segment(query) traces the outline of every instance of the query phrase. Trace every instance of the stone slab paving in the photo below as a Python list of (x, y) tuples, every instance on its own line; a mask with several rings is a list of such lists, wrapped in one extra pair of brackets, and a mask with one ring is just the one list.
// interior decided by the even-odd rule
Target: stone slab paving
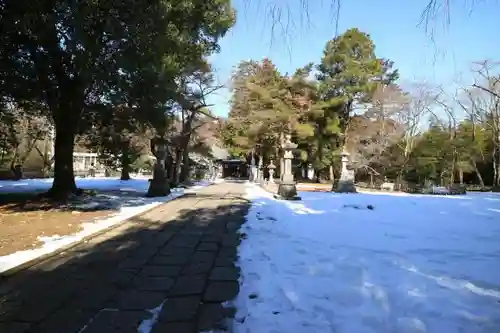
[(244, 192), (244, 184), (233, 182), (209, 186), (199, 191), (162, 205), (142, 216), (130, 219), (114, 229), (77, 246), (47, 261), (34, 266), (0, 282), (0, 333), (87, 333), (138, 332), (138, 328), (145, 320), (156, 317), (157, 321), (151, 333), (193, 333), (218, 329), (230, 331), (227, 318), (234, 316), (235, 310), (223, 304), (237, 296), (239, 271), (235, 265), (239, 240), (238, 230), (244, 220), (250, 204), (241, 197)]

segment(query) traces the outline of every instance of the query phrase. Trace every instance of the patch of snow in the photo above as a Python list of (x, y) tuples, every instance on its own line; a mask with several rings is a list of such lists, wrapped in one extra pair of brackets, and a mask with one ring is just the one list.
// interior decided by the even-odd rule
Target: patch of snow
[[(176, 198), (186, 193), (192, 193), (210, 184), (210, 182), (198, 183), (197, 186), (185, 190), (181, 189), (172, 189), (172, 193), (168, 196), (151, 198), (141, 197), (125, 197), (108, 195), (106, 200), (114, 200), (123, 205), (119, 209), (118, 213), (110, 217), (92, 222), (81, 224), (82, 230), (76, 234), (62, 236), (54, 235), (47, 237), (40, 236), (38, 239), (44, 244), (40, 247), (35, 249), (19, 251), (5, 256), (0, 256), (0, 273), (39, 257), (53, 252), (61, 248), (82, 240), (84, 238), (122, 222), (132, 217)], [(126, 188), (134, 188), (136, 192), (141, 195), (145, 195), (149, 185), (148, 179), (123, 181), (106, 178), (82, 178), (77, 181), (77, 185), (82, 188), (106, 190), (114, 190), (122, 188), (126, 184)], [(39, 180), (30, 180), (30, 186), (37, 189), (41, 188), (43, 184), (48, 183), (47, 190), (51, 186), (45, 178)], [(101, 204), (89, 202), (89, 206)], [(3, 181), (4, 187), (7, 181)]]
[(142, 321), (138, 328), (137, 332), (140, 333), (150, 333), (158, 320), (159, 315), (163, 308), (165, 301), (163, 301), (158, 307), (151, 309), (147, 310), (151, 315), (151, 317)]
[(285, 201), (284, 203), (287, 207), (293, 211), (298, 214), (321, 214), (325, 212), (320, 210), (316, 210), (306, 207), (304, 204), (290, 201)]
[(106, 312), (117, 312), (120, 310), (116, 309), (108, 308), (104, 308), (100, 310), (77, 332), (79, 333), (83, 333), (94, 321), (101, 313)]
[[(276, 200), (259, 187), (247, 184), (247, 198), (253, 201), (242, 231), (248, 235), (239, 248), (240, 292), (235, 301), (237, 312), (233, 325), (235, 333), (308, 332), (368, 333), (381, 332), (439, 332), (495, 333), (500, 331), (500, 228), (496, 209), (500, 210), (500, 202), (487, 201), (488, 194), (472, 193), (467, 195), (467, 200), (447, 200), (450, 196), (395, 195), (385, 193), (349, 194), (317, 193), (306, 192), (298, 194), (304, 199), (299, 203)], [(346, 205), (364, 207), (371, 204), (375, 209), (341, 209)]]
[[(92, 177), (83, 178), (75, 177), (75, 181), (78, 188), (89, 190), (98, 190), (130, 192), (146, 193), (149, 186), (149, 179), (152, 177), (141, 177), (135, 178), (125, 181), (120, 180), (116, 178), (104, 177), (100, 177), (90, 178)], [(51, 177), (46, 179), (23, 179), (18, 181), (0, 180), (0, 193), (15, 193), (38, 192), (48, 191), (51, 188), (53, 180)], [(200, 185), (207, 185), (214, 182), (205, 181), (203, 182), (199, 182)]]
[(72, 204), (71, 207), (75, 209), (82, 210), (94, 210), (98, 209), (101, 205), (101, 203), (97, 202), (87, 202), (85, 203), (80, 203)]

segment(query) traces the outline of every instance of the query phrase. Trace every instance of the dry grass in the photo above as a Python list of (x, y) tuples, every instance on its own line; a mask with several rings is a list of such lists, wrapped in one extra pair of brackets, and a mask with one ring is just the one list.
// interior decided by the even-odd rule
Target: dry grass
[(87, 211), (71, 210), (66, 203), (52, 202), (35, 194), (0, 194), (0, 256), (8, 255), (17, 251), (31, 249), (38, 247), (42, 245), (38, 238), (40, 236), (69, 235), (78, 232), (81, 228), (82, 223), (109, 216), (116, 211), (110, 210)]

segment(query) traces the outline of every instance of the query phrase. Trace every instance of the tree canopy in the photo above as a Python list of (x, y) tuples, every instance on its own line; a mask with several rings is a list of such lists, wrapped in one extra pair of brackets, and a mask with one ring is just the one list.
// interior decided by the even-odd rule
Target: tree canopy
[(160, 132), (165, 132), (168, 125), (164, 116), (177, 100), (179, 79), (187, 70), (210, 54), (218, 50), (218, 41), (234, 23), (235, 15), (229, 0), (131, 1), (116, 3), (97, 1), (82, 1), (72, 2), (62, 1), (36, 2), (7, 0), (1, 2), (0, 21), (0, 85), (3, 104), (17, 107), (26, 113), (39, 112), (53, 123), (55, 130), (55, 177), (51, 194), (63, 197), (76, 190), (73, 172), (73, 147), (76, 134), (85, 132), (98, 125), (103, 113), (113, 113), (124, 108), (134, 113), (133, 118), (154, 127)]

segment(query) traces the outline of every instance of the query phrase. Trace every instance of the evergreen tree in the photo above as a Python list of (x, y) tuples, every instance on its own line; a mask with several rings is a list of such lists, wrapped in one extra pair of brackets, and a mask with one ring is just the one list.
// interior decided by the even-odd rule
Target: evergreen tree
[(351, 28), (341, 35), (327, 42), (318, 69), (319, 73), (317, 77), (319, 81), (319, 88), (322, 100), (325, 102), (327, 108), (332, 109), (331, 114), (336, 115), (339, 119), (342, 130), (345, 131), (349, 124), (349, 119), (355, 107), (361, 106), (360, 104), (367, 102), (379, 84), (379, 78), (384, 74), (384, 61), (382, 61), (375, 56), (375, 46), (369, 35), (355, 28)]
[(113, 99), (112, 95), (116, 93), (122, 96), (121, 90), (125, 87), (133, 87), (137, 109), (142, 113), (149, 113), (153, 109), (163, 111), (176, 90), (176, 80), (184, 67), (218, 48), (218, 40), (234, 22), (234, 13), (228, 0), (213, 0), (201, 2), (192, 0), (172, 1), (124, 1), (119, 3), (98, 1), (46, 1), (8, 0), (1, 3), (0, 18), (0, 88), (5, 99), (20, 106), (25, 110), (44, 110), (55, 126), (55, 177), (50, 193), (57, 197), (64, 197), (76, 190), (73, 171), (73, 148), (75, 136), (84, 124), (90, 124), (88, 111), (106, 108)]

